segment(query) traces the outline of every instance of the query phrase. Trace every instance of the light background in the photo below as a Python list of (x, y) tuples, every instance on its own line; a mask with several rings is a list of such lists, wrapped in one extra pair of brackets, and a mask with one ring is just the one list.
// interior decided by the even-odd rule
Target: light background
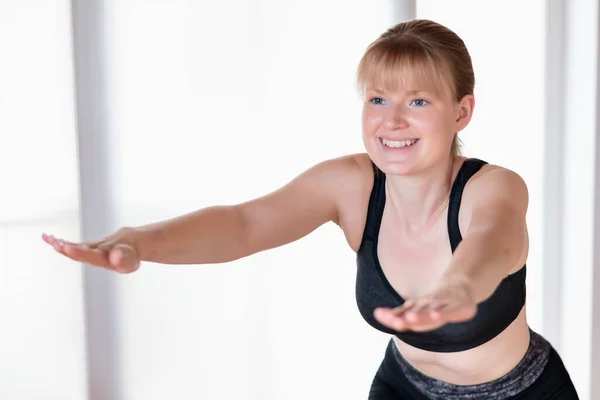
[(224, 265), (186, 266), (145, 265), (137, 274), (125, 276), (80, 266), (57, 256), (38, 238), (42, 231), (71, 239), (97, 238), (121, 226), (142, 224), (214, 204), (233, 204), (274, 190), (313, 164), (327, 158), (363, 151), (360, 135), (360, 104), (354, 85), (356, 66), (366, 46), (392, 24), (411, 17), (435, 19), (456, 31), (470, 48), (475, 68), (477, 105), (474, 119), (462, 136), (466, 154), (514, 169), (526, 179), (532, 196), (528, 219), (532, 242), (528, 266), (528, 315), (532, 327), (552, 340), (569, 368), (583, 400), (599, 396), (598, 344), (591, 341), (600, 321), (595, 274), (596, 224), (597, 4), (584, 1), (379, 1), (316, 1), (234, 0), (226, 2), (181, 0), (15, 1), (1, 0), (0, 9), (0, 271), (0, 398), (10, 400), (59, 399), (121, 400), (186, 399), (364, 399), (389, 337), (371, 329), (359, 316), (354, 299), (355, 259), (338, 228), (329, 224), (294, 244)]

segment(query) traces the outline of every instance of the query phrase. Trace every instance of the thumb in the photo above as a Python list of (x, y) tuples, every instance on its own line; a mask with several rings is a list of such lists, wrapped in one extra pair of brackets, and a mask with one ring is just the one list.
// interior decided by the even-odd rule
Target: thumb
[(108, 257), (109, 262), (111, 267), (116, 271), (122, 273), (130, 273), (136, 271), (140, 265), (140, 261), (136, 251), (133, 247), (128, 245), (122, 244), (118, 244), (113, 247), (110, 251)]

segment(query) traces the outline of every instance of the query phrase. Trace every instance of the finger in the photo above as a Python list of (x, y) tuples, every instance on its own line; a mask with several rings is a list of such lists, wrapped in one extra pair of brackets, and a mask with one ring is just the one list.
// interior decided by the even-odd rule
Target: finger
[(418, 314), (422, 313), (425, 310), (430, 306), (431, 302), (431, 300), (427, 299), (422, 299), (411, 309), (411, 313)]
[(64, 249), (65, 245), (78, 246), (83, 246), (83, 245), (57, 238), (51, 235), (43, 234), (42, 237), (43, 240), (54, 247), (54, 249), (62, 254), (64, 254)]
[(42, 237), (43, 240), (47, 243), (52, 246), (56, 249), (57, 249), (62, 246), (61, 245), (63, 241), (60, 240), (51, 235), (43, 234)]
[(71, 243), (63, 239), (56, 238), (55, 236), (46, 234), (44, 234), (46, 233), (42, 234), (42, 239), (48, 243), (50, 244), (63, 243)]
[(374, 310), (374, 315), (375, 319), (383, 325), (394, 330), (399, 331), (405, 330), (407, 328), (407, 324), (404, 318), (396, 315), (393, 309), (387, 308), (378, 308)]
[(417, 332), (428, 331), (436, 329), (445, 324), (446, 322), (438, 318), (433, 318), (426, 313), (415, 320), (410, 320), (404, 316), (399, 316), (394, 313), (393, 310), (387, 309), (380, 309), (376, 310), (375, 317), (381, 324), (397, 331), (404, 331), (409, 330)]
[(64, 251), (64, 247), (66, 243), (64, 240), (55, 238), (54, 237), (50, 237), (46, 242), (53, 246), (54, 250), (64, 255), (65, 255)]
[(438, 308), (439, 319), (449, 323), (462, 322), (466, 321), (470, 319), (475, 315), (476, 311), (476, 306), (462, 303), (448, 303)]
[(436, 320), (429, 318), (424, 318), (417, 323), (411, 323), (409, 329), (416, 332), (420, 332), (431, 331), (437, 329), (446, 324), (446, 322), (442, 320)]
[(88, 241), (81, 243), (92, 249), (98, 248), (100, 246), (105, 243), (105, 240), (100, 240), (96, 241)]
[(450, 322), (463, 322), (472, 319), (475, 315), (477, 310), (475, 305), (470, 304), (458, 304), (447, 307), (444, 312), (446, 319)]
[(423, 318), (426, 317), (429, 311), (429, 308), (433, 300), (429, 298), (422, 298), (424, 299), (419, 299), (416, 303), (414, 307), (407, 311), (405, 315), (407, 320), (414, 322), (418, 321)]
[(91, 249), (81, 245), (69, 244), (64, 244), (62, 248), (62, 252), (67, 256), (73, 260), (83, 262), (92, 265), (102, 267), (106, 266), (108, 264), (108, 260), (107, 253), (99, 249)]
[(61, 239), (49, 234), (43, 233), (42, 238), (45, 242), (51, 245), (60, 244), (75, 244), (83, 246), (86, 246), (90, 248), (95, 248), (104, 242), (104, 240), (94, 241), (90, 241), (82, 242), (78, 243)]
[(439, 311), (440, 307), (440, 303), (438, 302), (432, 302), (423, 307), (420, 311), (419, 316), (420, 319), (427, 318), (427, 319), (432, 321), (436, 321), (440, 320), (441, 316), (441, 314)]
[(50, 235), (45, 233), (42, 233), (42, 238), (46, 243), (51, 244), (52, 238), (54, 238)]
[(413, 300), (408, 300), (400, 306), (393, 309), (393, 313), (397, 316), (401, 316), (405, 314), (405, 313), (413, 308), (416, 304), (417, 303)]
[(438, 310), (438, 308), (432, 305), (428, 305), (428, 306), (421, 308), (418, 313), (410, 319), (407, 315), (407, 320), (409, 325), (409, 329), (417, 332), (428, 331), (436, 329), (447, 323), (442, 314)]

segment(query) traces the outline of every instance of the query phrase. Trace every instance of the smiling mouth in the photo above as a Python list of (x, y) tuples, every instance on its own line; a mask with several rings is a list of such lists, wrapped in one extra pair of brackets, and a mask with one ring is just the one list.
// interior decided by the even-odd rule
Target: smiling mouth
[(391, 148), (402, 148), (409, 147), (413, 145), (419, 141), (419, 139), (404, 140), (400, 141), (389, 140), (381, 138), (381, 143), (385, 146)]

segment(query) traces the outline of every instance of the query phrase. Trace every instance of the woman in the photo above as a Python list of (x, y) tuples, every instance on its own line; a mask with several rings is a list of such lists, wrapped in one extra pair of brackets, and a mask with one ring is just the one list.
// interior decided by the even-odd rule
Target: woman
[(315, 165), (278, 190), (263, 197), (232, 206), (213, 206), (167, 221), (134, 228), (124, 228), (102, 240), (91, 243), (68, 243), (44, 234), (44, 239), (62, 254), (73, 259), (123, 273), (134, 272), (143, 261), (171, 264), (195, 264), (227, 262), (296, 241), (331, 220), (340, 226), (350, 247), (357, 253), (356, 299), (363, 318), (374, 327), (393, 336), (371, 388), (369, 399), (578, 399), (577, 393), (558, 354), (544, 338), (529, 329), (525, 309), (525, 282), (528, 241), (526, 218), (529, 191), (521, 177), (508, 169), (460, 156), (457, 134), (469, 124), (474, 108), (474, 76), (470, 56), (462, 40), (447, 28), (429, 20), (414, 20), (392, 27), (369, 46), (358, 67), (358, 82), (363, 98), (363, 137), (366, 153), (331, 159)]

